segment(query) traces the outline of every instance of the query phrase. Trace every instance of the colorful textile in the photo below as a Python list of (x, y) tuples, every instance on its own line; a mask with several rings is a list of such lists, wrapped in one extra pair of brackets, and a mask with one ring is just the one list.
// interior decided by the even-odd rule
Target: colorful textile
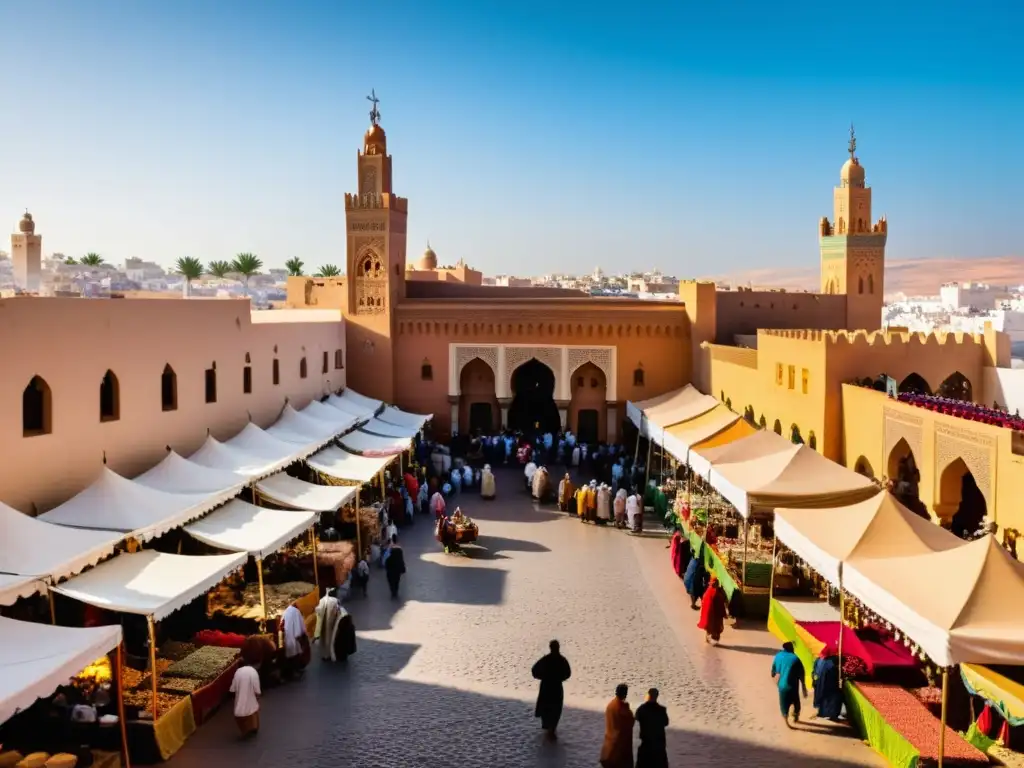
[(1002, 675), (988, 667), (963, 663), (960, 667), (962, 680), (970, 694), (982, 697), (997, 710), (1002, 717), (1015, 727), (1024, 724), (1024, 686)]
[(888, 724), (882, 716), (863, 695), (855, 684), (848, 681), (843, 683), (848, 717), (862, 738), (894, 768), (918, 768), (920, 753), (907, 740)]
[(701, 609), (698, 627), (705, 630), (706, 634), (715, 641), (719, 640), (724, 628), (724, 624), (727, 613), (727, 603), (724, 591), (716, 581), (712, 581), (701, 600)]
[(182, 748), (189, 737), (195, 732), (196, 728), (191, 697), (184, 697), (165, 713), (161, 713), (153, 727), (155, 740), (161, 756), (164, 761), (168, 760)]
[(782, 641), (789, 641), (793, 643), (796, 654), (802, 663), (806, 674), (805, 683), (809, 688), (813, 683), (811, 673), (814, 661), (820, 653), (822, 646), (814, 648), (808, 646), (807, 641), (816, 642), (812, 637), (798, 631), (798, 626), (784, 606), (776, 600), (771, 600), (769, 607), (768, 628), (770, 632)]

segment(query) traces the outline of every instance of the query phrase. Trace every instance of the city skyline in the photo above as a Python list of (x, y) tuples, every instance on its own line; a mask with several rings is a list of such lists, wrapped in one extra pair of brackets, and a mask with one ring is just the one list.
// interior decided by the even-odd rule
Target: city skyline
[(1020, 237), (1003, 222), (1014, 220), (1014, 182), (1024, 168), (1013, 142), (1022, 129), (1022, 54), (1007, 40), (1017, 8), (997, 16), (935, 3), (924, 12), (863, 9), (854, 45), (843, 38), (845, 27), (793, 7), (781, 12), (750, 7), (738, 23), (706, 7), (681, 18), (657, 9), (641, 21), (606, 8), (582, 23), (570, 7), (535, 16), (527, 6), (496, 12), (393, 4), (387, 21), (313, 2), (299, 15), (279, 4), (253, 9), (227, 2), (210, 11), (188, 2), (171, 11), (100, 2), (85, 12), (66, 2), (33, 11), (33, 27), (48, 29), (48, 54), (25, 70), (37, 38), (14, 35), (0, 57), (10, 72), (24, 71), (33, 109), (6, 125), (8, 155), (0, 211), (12, 231), (25, 207), (34, 212), (47, 254), (99, 252), (111, 263), (138, 256), (170, 267), (180, 255), (208, 261), (255, 251), (268, 270), (298, 256), (310, 267), (344, 263), (344, 193), (355, 190), (355, 155), (369, 121), (364, 96), (375, 88), (395, 165), (395, 191), (410, 199), (408, 255), (413, 261), (430, 240), (442, 264), (463, 260), (488, 274), (586, 273), (597, 263), (612, 273), (657, 267), (679, 278), (775, 266), (811, 266), (817, 261), (817, 220), (828, 213), (852, 119), (877, 209), (892, 221), (891, 259), (1020, 255)]

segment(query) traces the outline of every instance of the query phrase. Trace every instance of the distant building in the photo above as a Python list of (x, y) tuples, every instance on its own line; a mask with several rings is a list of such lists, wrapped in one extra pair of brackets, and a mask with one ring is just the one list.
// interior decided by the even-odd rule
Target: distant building
[(14, 282), (16, 289), (30, 293), (39, 293), (42, 285), (41, 268), (42, 236), (35, 234), (35, 223), (30, 213), (26, 211), (19, 224), (19, 231), (11, 235), (11, 248)]
[(991, 309), (995, 307), (1001, 302), (1011, 298), (1011, 291), (1005, 287), (996, 287), (985, 284), (968, 282), (962, 283), (953, 282), (943, 285), (940, 290), (940, 299), (944, 307), (950, 310), (965, 309), (971, 307), (978, 309)]

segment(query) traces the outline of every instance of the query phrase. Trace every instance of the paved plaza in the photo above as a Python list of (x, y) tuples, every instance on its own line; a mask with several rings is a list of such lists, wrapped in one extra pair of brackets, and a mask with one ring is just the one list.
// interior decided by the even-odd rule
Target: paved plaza
[[(511, 768), (596, 766), (604, 728), (603, 709), (619, 682), (628, 682), (634, 710), (648, 687), (659, 686), (670, 716), (669, 753), (670, 765), (829, 766), (884, 765), (850, 730), (805, 723), (789, 731), (778, 714), (776, 690), (768, 672), (777, 641), (757, 624), (726, 630), (721, 648), (708, 646), (668, 560), (667, 539), (632, 536), (618, 530), (581, 524), (549, 507), (539, 508), (529, 500), (518, 471), (498, 472), (498, 499), (487, 503), (471, 492), (454, 501), (481, 526), (480, 548), (467, 548), (467, 556), (445, 556), (433, 538), (433, 524), (423, 519), (400, 534), (408, 565), (399, 600), (390, 600), (383, 572), (375, 569), (368, 598), (356, 597), (346, 604), (358, 629), (358, 651), (345, 666), (314, 661), (302, 681), (265, 692), (260, 735), (247, 743), (239, 741), (228, 702), (170, 763), (172, 767), (306, 768), (349, 765), (371, 768), (453, 766)], [(573, 668), (557, 744), (545, 743), (532, 711), (537, 688), (529, 669), (556, 637)]]

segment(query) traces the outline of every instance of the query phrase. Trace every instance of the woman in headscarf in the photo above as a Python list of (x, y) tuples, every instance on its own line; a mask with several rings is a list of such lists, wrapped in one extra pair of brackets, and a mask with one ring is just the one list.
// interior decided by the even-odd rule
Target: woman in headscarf
[(587, 503), (586, 501), (589, 488), (587, 485), (583, 485), (575, 491), (575, 511), (580, 522), (586, 522), (586, 509)]
[(575, 511), (570, 509), (570, 502), (574, 500), (576, 489), (573, 484), (569, 473), (567, 472), (559, 484), (558, 493), (558, 505), (560, 510), (564, 512)]
[(627, 493), (624, 488), (620, 488), (616, 493), (613, 505), (614, 509), (614, 514), (615, 524), (617, 528), (624, 528), (626, 525), (626, 505)]
[(495, 478), (491, 468), (490, 464), (486, 464), (483, 469), (481, 476), (481, 497), (485, 500), (493, 500), (496, 495), (496, 487)]
[(703, 560), (703, 542), (699, 549), (694, 552), (684, 573), (684, 586), (691, 600), (691, 609), (698, 610), (697, 602), (703, 595), (707, 588), (708, 582), (708, 575)]
[(284, 667), (287, 675), (292, 676), (300, 673), (309, 663), (311, 654), (309, 640), (302, 615), (298, 608), (293, 603), (285, 610), (281, 620), (284, 643)]
[(670, 545), (671, 549), (670, 554), (673, 569), (677, 576), (682, 579), (685, 574), (689, 564), (691, 553), (688, 540), (684, 538), (679, 530), (675, 530)]
[(628, 527), (631, 530), (635, 528), (635, 519), (642, 516), (641, 501), (639, 495), (635, 492), (627, 497), (625, 509), (626, 511), (626, 519)]
[(717, 576), (712, 574), (710, 578), (710, 583), (701, 600), (701, 614), (698, 627), (705, 630), (706, 642), (718, 643), (724, 628), (724, 624), (728, 614), (728, 603), (724, 589), (720, 586)]
[(446, 508), (446, 503), (443, 494), (439, 491), (435, 491), (430, 501), (430, 507), (436, 519), (439, 519), (444, 516)]
[(827, 644), (820, 653), (819, 657), (814, 663), (812, 675), (814, 696), (813, 703), (819, 717), (835, 721), (839, 719), (843, 704), (843, 693), (839, 681), (839, 660), (836, 648)]
[(609, 487), (602, 483), (596, 490), (596, 522), (600, 525), (605, 525), (612, 520), (611, 497), (611, 492)]

